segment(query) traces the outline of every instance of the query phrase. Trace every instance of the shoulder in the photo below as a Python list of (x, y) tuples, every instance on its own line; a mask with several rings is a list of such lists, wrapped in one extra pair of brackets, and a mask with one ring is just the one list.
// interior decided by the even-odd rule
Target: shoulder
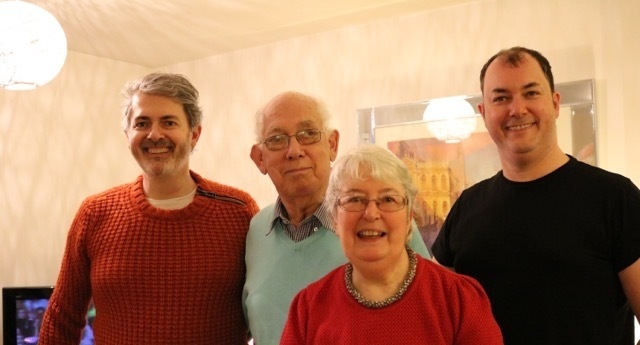
[(571, 175), (571, 180), (575, 183), (581, 183), (589, 186), (589, 189), (600, 190), (604, 193), (615, 193), (627, 191), (637, 191), (638, 189), (629, 178), (620, 174), (581, 162), (570, 156), (570, 160), (566, 167), (567, 175)]
[(501, 171), (490, 177), (480, 181), (464, 189), (461, 193), (459, 197), (456, 201), (457, 202), (463, 203), (468, 200), (473, 203), (474, 202), (478, 202), (474, 199), (479, 198), (485, 198), (489, 194), (493, 193), (496, 189), (495, 187), (503, 183), (505, 179)]
[(245, 191), (238, 188), (212, 181), (204, 179), (199, 183), (200, 188), (205, 192), (213, 193), (221, 197), (227, 197), (236, 199), (245, 203), (255, 203), (254, 199)]
[(87, 207), (93, 205), (99, 205), (105, 203), (110, 203), (114, 200), (128, 198), (133, 189), (136, 185), (136, 183), (128, 183), (112, 187), (106, 190), (89, 196), (84, 199), (82, 203), (82, 207)]
[(265, 244), (265, 236), (269, 233), (271, 228), (273, 224), (274, 216), (274, 204), (270, 204), (260, 210), (254, 215), (250, 221), (249, 231), (247, 237), (247, 246), (255, 246), (259, 248), (263, 248)]
[(275, 204), (269, 204), (261, 209), (256, 215), (255, 217), (257, 218), (261, 218), (265, 217), (269, 219), (273, 218), (275, 210)]
[(457, 293), (459, 297), (468, 296), (470, 295), (483, 298), (487, 298), (484, 290), (477, 280), (469, 276), (454, 272), (427, 259), (419, 258), (419, 264), (423, 269), (422, 277), (427, 277), (432, 283), (442, 287), (447, 294), (452, 294)]
[(263, 227), (266, 226), (270, 226), (273, 221), (275, 204), (271, 204), (259, 210), (254, 216), (251, 221), (251, 224), (255, 226), (259, 226)]
[(204, 178), (194, 172), (190, 172), (198, 185), (198, 194), (206, 196), (223, 202), (240, 205), (241, 206), (246, 206), (252, 209), (255, 214), (258, 210), (257, 204), (251, 195), (247, 192), (239, 188), (223, 184)]
[(96, 222), (112, 216), (118, 217), (122, 211), (129, 208), (132, 203), (133, 196), (136, 194), (137, 181), (132, 183), (124, 184), (113, 187), (101, 192), (86, 197), (81, 203), (75, 214), (72, 229), (78, 228), (79, 229), (85, 226), (91, 227), (95, 227)]
[(605, 181), (628, 181), (628, 178), (620, 174), (606, 170), (602, 168), (595, 166), (579, 161), (570, 155), (570, 159), (566, 166), (567, 170), (571, 171), (573, 174), (580, 173), (579, 176), (583, 176), (587, 178), (598, 179)]

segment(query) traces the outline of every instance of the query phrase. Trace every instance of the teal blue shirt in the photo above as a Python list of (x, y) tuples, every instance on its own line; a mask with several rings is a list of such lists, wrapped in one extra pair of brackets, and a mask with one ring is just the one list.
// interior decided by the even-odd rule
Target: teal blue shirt
[[(290, 303), (298, 292), (311, 283), (321, 278), (335, 268), (347, 262), (337, 235), (330, 229), (324, 226), (319, 227), (312, 235), (301, 241), (295, 242), (286, 235), (279, 220), (274, 222), (274, 203), (264, 208), (252, 219), (246, 242), (246, 260), (247, 274), (243, 292), (243, 306), (246, 320), (256, 345), (278, 345), (288, 314)], [(426, 258), (430, 258), (428, 251), (415, 225), (410, 245), (417, 253)]]

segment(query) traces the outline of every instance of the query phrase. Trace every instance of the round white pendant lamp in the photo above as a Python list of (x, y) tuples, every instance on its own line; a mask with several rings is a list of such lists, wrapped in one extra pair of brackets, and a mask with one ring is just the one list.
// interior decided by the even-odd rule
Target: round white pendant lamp
[(469, 137), (476, 129), (478, 113), (477, 115), (471, 105), (465, 98), (465, 96), (454, 96), (452, 97), (438, 98), (429, 101), (423, 115), (423, 120), (426, 124), (428, 129), (435, 138), (446, 143), (457, 143)]
[(60, 71), (67, 56), (67, 43), (64, 31), (54, 16), (45, 10), (33, 4), (16, 0), (0, 1), (0, 87), (12, 90), (29, 90), (50, 82)]

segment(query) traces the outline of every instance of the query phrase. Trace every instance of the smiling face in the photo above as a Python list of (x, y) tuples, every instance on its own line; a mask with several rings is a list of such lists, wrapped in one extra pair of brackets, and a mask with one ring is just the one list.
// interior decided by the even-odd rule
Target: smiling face
[[(339, 136), (336, 130), (326, 130), (318, 142), (302, 146), (295, 137), (290, 137), (288, 146), (279, 150), (270, 150), (262, 143), (255, 144), (252, 148), (251, 158), (263, 174), (268, 174), (280, 196), (284, 200), (292, 200), (303, 198), (319, 201), (323, 199), (330, 171), (330, 162), (336, 157)], [(262, 122), (262, 140), (279, 134), (292, 135), (304, 130), (315, 129), (323, 130), (325, 125), (312, 100), (296, 93), (290, 93), (276, 98), (265, 107)]]
[(127, 128), (125, 132), (129, 142), (129, 148), (146, 176), (176, 176), (180, 174), (188, 173), (189, 154), (197, 142), (202, 128), (198, 125), (194, 130), (190, 130), (188, 120), (182, 105), (166, 97), (138, 92), (132, 99)]
[(531, 56), (525, 53), (522, 60), (515, 66), (507, 62), (501, 57), (496, 58), (487, 68), (483, 88), (483, 102), (478, 107), (488, 131), (498, 148), (502, 160), (532, 159), (545, 156), (557, 148), (556, 127), (556, 120), (559, 114), (560, 97), (557, 92), (553, 92), (538, 62)]
[[(364, 211), (356, 212), (347, 211), (336, 205), (334, 212), (335, 227), (345, 254), (349, 261), (356, 267), (361, 263), (386, 261), (390, 266), (395, 265), (405, 253), (405, 245), (410, 231), (411, 217), (410, 207), (406, 205), (398, 211), (381, 211), (375, 201), (370, 201)], [(355, 198), (363, 198), (371, 200), (390, 200), (396, 196), (406, 197), (404, 188), (398, 183), (390, 183), (370, 178), (363, 179), (345, 179), (339, 191), (339, 198), (347, 197), (351, 200)]]

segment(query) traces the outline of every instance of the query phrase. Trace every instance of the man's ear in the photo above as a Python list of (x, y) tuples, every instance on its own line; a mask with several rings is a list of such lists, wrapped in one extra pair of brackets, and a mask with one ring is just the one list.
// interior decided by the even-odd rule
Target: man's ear
[(250, 157), (255, 164), (263, 175), (266, 175), (267, 171), (266, 166), (263, 159), (263, 154), (261, 149), (258, 144), (254, 144), (251, 149), (250, 156)]
[(190, 145), (192, 152), (195, 147), (198, 141), (201, 134), (202, 128), (202, 127), (203, 126), (199, 125), (193, 129), (192, 132), (191, 137), (191, 141)]
[(337, 155), (339, 140), (340, 134), (339, 136), (339, 131), (334, 129), (330, 135), (329, 134), (328, 140), (330, 147), (330, 160), (333, 161), (336, 159)]
[(553, 93), (552, 98), (556, 114), (556, 118), (560, 117), (559, 116), (560, 99), (560, 95), (557, 91)]

